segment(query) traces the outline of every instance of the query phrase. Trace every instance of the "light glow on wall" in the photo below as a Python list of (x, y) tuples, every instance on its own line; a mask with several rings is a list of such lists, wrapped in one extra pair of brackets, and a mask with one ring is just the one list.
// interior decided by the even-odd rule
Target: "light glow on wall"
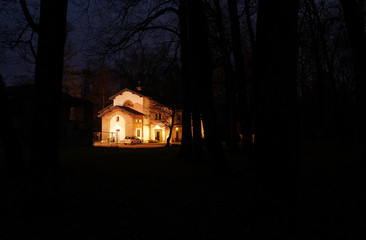
[(125, 138), (125, 121), (123, 117), (119, 115), (116, 116), (113, 116), (110, 121), (110, 129), (111, 135), (115, 135), (117, 132), (119, 142), (120, 140)]

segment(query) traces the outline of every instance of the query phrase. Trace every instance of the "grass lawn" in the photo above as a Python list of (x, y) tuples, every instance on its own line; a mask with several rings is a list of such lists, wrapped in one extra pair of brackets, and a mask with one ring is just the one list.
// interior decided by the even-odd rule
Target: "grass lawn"
[[(7, 214), (0, 218), (0, 239), (26, 239), (35, 235), (49, 239), (244, 239), (247, 234), (246, 222), (250, 221), (246, 216), (250, 194), (245, 162), (238, 153), (227, 153), (230, 173), (227, 177), (218, 177), (210, 171), (207, 163), (193, 164), (177, 157), (179, 151), (178, 147), (166, 148), (139, 149), (97, 148), (61, 148), (59, 183), (60, 200), (57, 213), (46, 216), (23, 216), (22, 212), (13, 207)], [(340, 236), (344, 239), (364, 239), (366, 225), (362, 220), (366, 216), (365, 205), (365, 189), (361, 189), (357, 182), (357, 170), (352, 165), (353, 152), (348, 149), (326, 149), (310, 148), (302, 155), (301, 162), (302, 173), (298, 200), (297, 219), (299, 227), (299, 239), (335, 239)]]

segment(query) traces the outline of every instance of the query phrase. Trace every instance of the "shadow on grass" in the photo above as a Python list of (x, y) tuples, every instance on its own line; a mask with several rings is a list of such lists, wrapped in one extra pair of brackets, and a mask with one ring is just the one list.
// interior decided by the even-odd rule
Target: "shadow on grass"
[[(202, 239), (242, 239), (248, 236), (247, 217), (246, 213), (251, 195), (246, 169), (247, 165), (240, 152), (227, 152), (230, 172), (226, 178), (218, 178), (210, 169), (208, 162), (194, 163), (178, 157), (180, 147), (142, 149), (120, 148), (63, 148), (60, 152), (59, 199), (48, 215), (38, 214), (36, 210), (26, 215), (20, 209), (3, 207), (11, 210), (0, 217), (0, 235), (2, 239), (13, 238), (25, 238), (39, 236), (49, 239), (65, 239), (71, 236), (75, 239)], [(356, 157), (354, 151), (340, 148), (328, 149), (309, 148), (302, 154), (301, 163), (302, 175), (299, 191), (297, 215), (299, 239), (332, 239), (341, 236), (345, 239), (364, 239), (365, 225), (360, 216), (365, 216), (365, 190), (357, 184), (352, 159)]]

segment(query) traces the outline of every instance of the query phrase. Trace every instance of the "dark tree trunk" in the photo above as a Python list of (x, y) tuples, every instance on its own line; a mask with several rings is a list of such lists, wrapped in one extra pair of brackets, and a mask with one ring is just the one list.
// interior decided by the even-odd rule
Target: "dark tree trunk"
[[(238, 93), (238, 102), (240, 107), (239, 112), (239, 117), (241, 128), (244, 147), (248, 157), (250, 161), (252, 157), (253, 146), (252, 137), (252, 115), (250, 114), (248, 102), (247, 98), (246, 83), (244, 67), (243, 50), (242, 51), (240, 32), (240, 26), (238, 14), (237, 4), (237, 0), (228, 0), (229, 13), (230, 17), (230, 23), (232, 39), (234, 60), (235, 63), (234, 76), (236, 84), (236, 88)], [(250, 6), (246, 6), (247, 8)]]
[(322, 73), (325, 73), (325, 79), (330, 87), (329, 86), (330, 97), (329, 102), (330, 100), (329, 109), (329, 117), (327, 120), (330, 126), (330, 132), (329, 136), (337, 141), (341, 140), (339, 129), (342, 124), (341, 121), (336, 84), (334, 65), (331, 61), (331, 59), (328, 48), (327, 40), (325, 34), (326, 34), (323, 23), (320, 18), (316, 5), (314, 0), (310, 0), (311, 7), (313, 10), (313, 14), (315, 18), (316, 22), (316, 26), (315, 26), (317, 30), (320, 38), (316, 41), (320, 44), (321, 52), (323, 53), (323, 57), (325, 61), (326, 71), (324, 71), (321, 68)]
[(0, 107), (2, 114), (0, 118), (0, 145), (3, 149), (4, 163), (3, 168), (1, 168), (0, 176), (2, 194), (0, 200), (0, 204), (5, 208), (13, 210), (12, 206), (16, 206), (20, 202), (26, 201), (25, 197), (27, 180), (25, 173), (25, 161), (23, 155), (22, 148), (18, 139), (17, 133), (12, 122), (12, 112), (9, 107), (4, 82), (0, 73)]
[(231, 63), (230, 54), (228, 48), (228, 42), (225, 35), (225, 30), (223, 25), (222, 12), (219, 0), (215, 0), (214, 2), (216, 10), (216, 24), (218, 31), (219, 38), (218, 42), (219, 48), (221, 52), (223, 61), (224, 69), (225, 86), (226, 104), (226, 112), (225, 116), (226, 126), (227, 127), (225, 137), (226, 144), (229, 148), (234, 150), (238, 148), (237, 115), (237, 107), (236, 96), (237, 92), (233, 70), (232, 61)]
[(252, 201), (251, 221), (259, 226), (260, 231), (258, 238), (263, 238), (276, 235), (282, 239), (294, 239), (295, 223), (295, 215), (297, 167), (300, 134), (299, 122), (297, 114), (297, 104), (296, 69), (298, 47), (297, 42), (297, 27), (298, 1), (292, 0), (259, 0), (255, 54), (255, 110), (256, 114), (255, 129), (255, 159), (254, 172), (256, 185)]
[(170, 132), (169, 131), (169, 135), (167, 139), (166, 147), (170, 147), (171, 144), (170, 143), (173, 131), (174, 124), (175, 114), (176, 112), (173, 108), (172, 113), (172, 122), (169, 128)]
[(31, 173), (33, 201), (40, 207), (48, 207), (53, 204), (57, 193), (57, 179), (59, 146), (60, 118), (60, 106), (62, 83), (64, 50), (66, 31), (66, 26), (67, 0), (53, 1), (42, 0), (40, 8), (40, 18), (38, 40), (35, 76), (35, 89), (34, 114), (32, 134), (33, 137), (31, 149)]
[(0, 109), (2, 109), (2, 115), (0, 119), (0, 140), (2, 144), (4, 150), (5, 170), (4, 174), (9, 174), (9, 176), (14, 175), (18, 176), (22, 176), (24, 173), (25, 164), (20, 143), (18, 140), (14, 126), (13, 127), (11, 112), (8, 105), (7, 96), (5, 88), (5, 84), (0, 73)]
[(203, 125), (205, 143), (208, 149), (210, 159), (215, 161), (215, 166), (218, 167), (222, 166), (224, 162), (224, 158), (223, 149), (217, 135), (217, 128), (215, 108), (213, 100), (212, 81), (212, 66), (208, 38), (208, 27), (205, 15), (202, 1), (192, 0), (188, 0), (188, 32), (190, 47), (191, 64), (192, 68), (193, 79), (195, 83), (194, 88), (195, 94), (194, 98), (195, 104), (198, 104), (201, 113)]
[(361, 152), (360, 163), (363, 166), (360, 168), (364, 169), (366, 164), (364, 163), (366, 138), (366, 117), (365, 119), (366, 111), (366, 52), (365, 29), (365, 24), (362, 15), (361, 9), (359, 9), (356, 0), (341, 0), (343, 11), (344, 19), (350, 42), (352, 54), (356, 84), (357, 118), (358, 116), (358, 136), (357, 136)]
[(317, 104), (315, 111), (317, 125), (316, 130), (318, 140), (325, 140), (325, 136), (329, 136), (329, 131), (330, 133), (328, 126), (324, 123), (326, 122), (326, 118), (329, 114), (326, 113), (326, 106), (325, 108), (326, 103), (325, 90), (325, 83), (326, 75), (322, 65), (321, 59), (319, 42), (316, 24), (316, 19), (314, 19), (314, 13), (309, 0), (304, 1), (307, 12), (309, 26), (311, 39), (311, 52), (314, 59), (316, 72), (315, 79), (316, 84), (315, 85), (316, 92), (315, 92)]
[(193, 9), (194, 5), (191, 0), (187, 0), (188, 12), (188, 28), (189, 58), (189, 69), (191, 80), (192, 85), (191, 86), (192, 98), (191, 102), (192, 110), (193, 139), (193, 156), (196, 162), (202, 160), (203, 154), (202, 128), (201, 124), (202, 116), (202, 95), (204, 86), (200, 74), (201, 69), (199, 69), (199, 65), (202, 61), (198, 58), (197, 45), (197, 41), (198, 37), (197, 32), (193, 32), (193, 25), (197, 23), (198, 20)]
[(201, 115), (198, 106), (196, 105), (197, 106), (192, 106), (193, 110), (192, 114), (193, 132), (193, 154), (195, 159), (198, 160), (202, 159), (203, 149), (202, 133), (201, 120)]
[[(250, 1), (252, 0), (244, 0), (245, 7), (245, 11), (247, 24), (250, 39), (251, 47), (254, 48), (255, 44), (255, 39), (254, 30), (252, 24), (250, 12)], [(231, 11), (230, 9), (229, 11)]]
[(192, 96), (191, 91), (191, 83), (189, 69), (189, 48), (187, 26), (188, 21), (187, 16), (187, 0), (180, 0), (179, 5), (179, 20), (180, 32), (181, 54), (181, 71), (183, 91), (182, 98), (183, 102), (182, 117), (182, 152), (183, 156), (188, 157), (192, 155), (192, 122), (191, 118), (192, 108), (191, 100)]
[(319, 126), (318, 127), (318, 131), (320, 134), (320, 139), (325, 140), (334, 140), (338, 141), (341, 139), (339, 129), (342, 124), (341, 121), (341, 117), (339, 107), (337, 89), (336, 89), (334, 65), (331, 61), (325, 35), (325, 30), (322, 22), (320, 18), (316, 4), (314, 0), (304, 1), (308, 16), (308, 21), (312, 37), (311, 46), (314, 57), (317, 72), (316, 76), (318, 100), (318, 109), (317, 113)]

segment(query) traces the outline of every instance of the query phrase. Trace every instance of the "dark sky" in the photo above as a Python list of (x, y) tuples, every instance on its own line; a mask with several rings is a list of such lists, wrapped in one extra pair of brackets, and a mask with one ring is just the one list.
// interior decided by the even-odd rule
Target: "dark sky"
[[(90, 47), (97, 44), (92, 31), (98, 31), (98, 27), (104, 30), (103, 19), (107, 22), (114, 18), (113, 12), (107, 16), (103, 16), (103, 10), (106, 2), (97, 0), (93, 1), (74, 0), (69, 2), (68, 11), (68, 24), (72, 27), (72, 31), (68, 33), (68, 41), (75, 45), (78, 50), (78, 54), (74, 55), (71, 61), (73, 66), (81, 68), (87, 66), (87, 61), (95, 55), (95, 49)], [(27, 75), (29, 79), (32, 76), (34, 71), (34, 64), (27, 62), (20, 58), (16, 49), (14, 50), (6, 49), (4, 53), (0, 51), (0, 71), (7, 85), (19, 84), (19, 79), (14, 79), (18, 77), (16, 76)], [(14, 28), (14, 25), (19, 25), (17, 33), (13, 38), (17, 38), (22, 29), (26, 24), (19, 3), (17, 2), (13, 4), (12, 12), (0, 12), (0, 28), (3, 25), (8, 25), (9, 28)], [(155, 31), (155, 35), (144, 34), (144, 38), (143, 42), (150, 45), (155, 44), (160, 44), (169, 36), (164, 32), (159, 32)], [(31, 15), (32, 14), (36, 20), (40, 12), (37, 8), (39, 1), (37, 0), (27, 0), (27, 3), (30, 8)], [(136, 15), (130, 13), (131, 21), (139, 18), (147, 6), (143, 5), (136, 8)], [(162, 17), (157, 21), (170, 21), (167, 17)], [(19, 19), (20, 24), (14, 22), (15, 17)], [(90, 3), (87, 8), (85, 3)], [(77, 5), (78, 1), (82, 4)], [(1, 6), (0, 2), (0, 11), (2, 10)]]
[[(69, 33), (68, 40), (77, 46), (79, 53), (72, 57), (72, 64), (81, 67), (85, 64), (82, 60), (82, 52), (88, 44), (89, 36), (88, 38), (87, 30), (81, 27), (87, 22), (93, 21), (93, 17), (88, 16), (85, 12), (82, 6), (77, 6), (73, 1), (69, 1), (68, 14), (68, 23), (71, 25), (73, 30)], [(11, 50), (9, 46), (4, 49), (0, 50), (0, 72), (2, 75), (6, 84), (9, 85), (18, 84), (21, 77), (25, 75), (30, 79), (34, 72), (34, 64), (23, 60), (19, 55), (16, 49)], [(24, 26), (26, 25), (25, 21), (22, 17), (20, 5), (14, 5), (12, 11), (15, 13), (9, 12), (0, 12), (0, 27), (4, 29), (6, 25), (9, 29), (14, 29), (14, 22), (16, 18), (23, 20), (19, 25)], [(37, 9), (32, 10), (32, 1), (27, 1), (30, 8), (30, 12), (35, 16), (39, 14)], [(4, 36), (0, 36), (2, 40)], [(5, 9), (0, 9), (1, 11)]]

